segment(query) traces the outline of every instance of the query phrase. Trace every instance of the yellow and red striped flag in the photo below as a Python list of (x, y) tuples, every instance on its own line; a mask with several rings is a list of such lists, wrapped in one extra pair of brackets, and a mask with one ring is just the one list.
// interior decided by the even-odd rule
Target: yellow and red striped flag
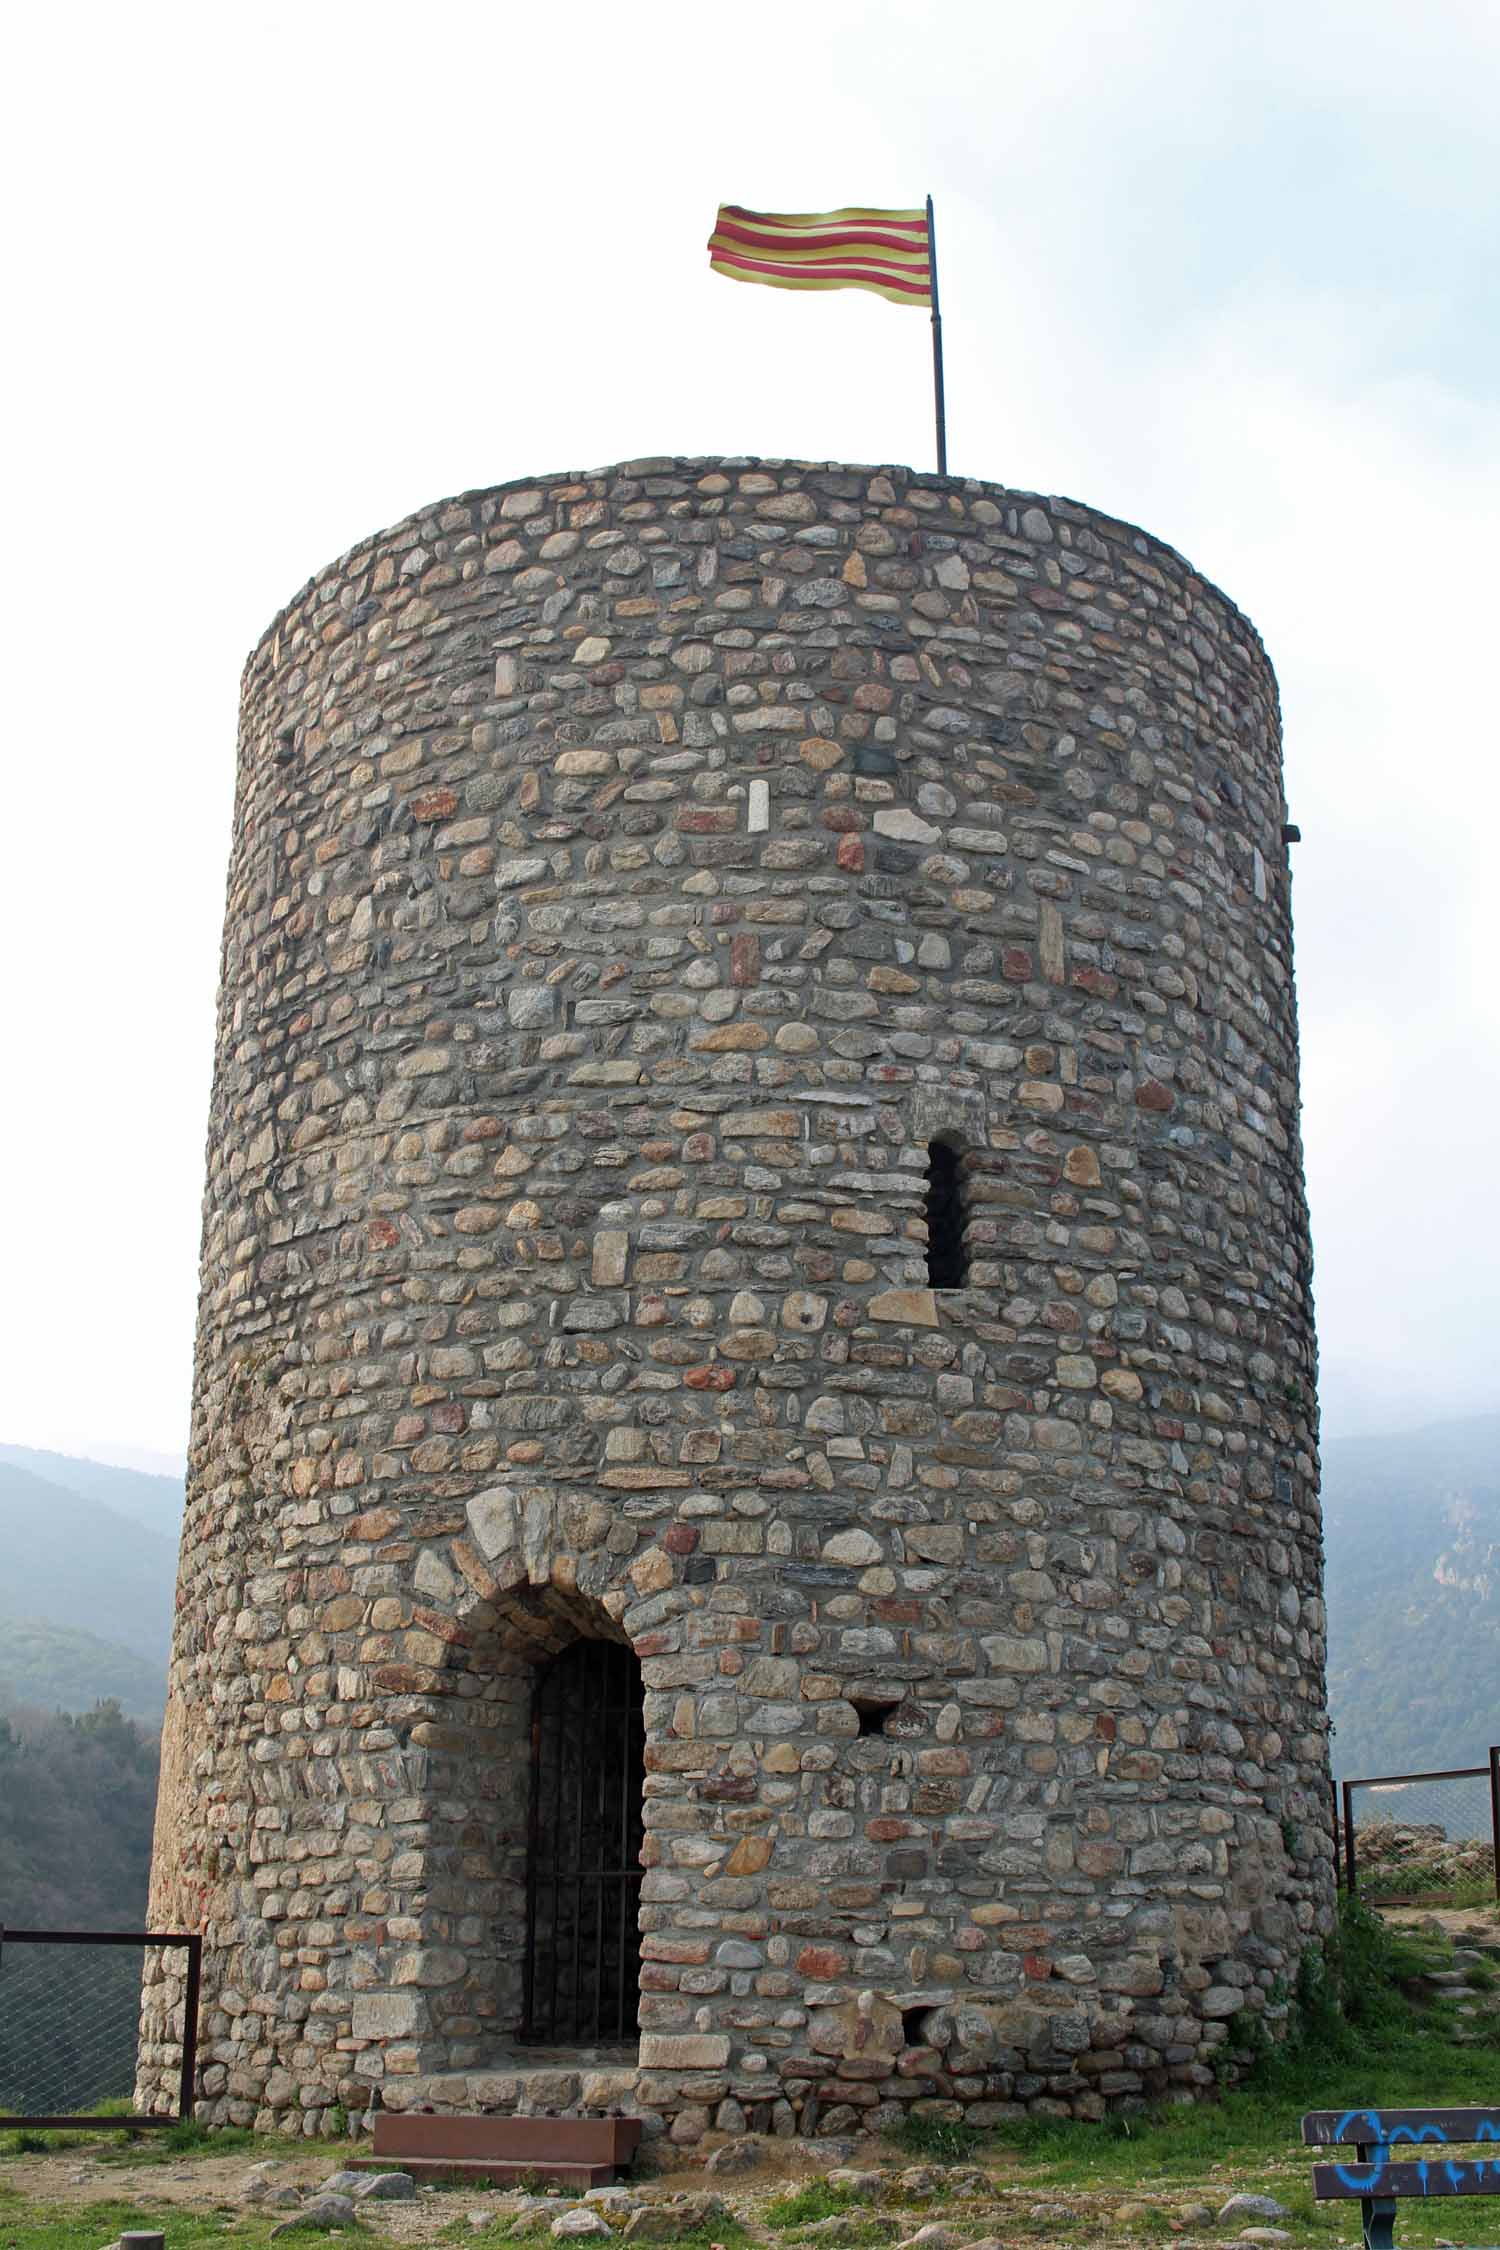
[(708, 244), (712, 269), (728, 278), (786, 288), (827, 289), (850, 287), (869, 289), (895, 303), (933, 309), (929, 211), (858, 208), (811, 215), (756, 212), (724, 203)]

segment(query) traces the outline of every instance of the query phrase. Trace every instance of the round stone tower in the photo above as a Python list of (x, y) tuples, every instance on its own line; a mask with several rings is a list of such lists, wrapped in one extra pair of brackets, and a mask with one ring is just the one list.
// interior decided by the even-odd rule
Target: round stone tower
[[(1255, 631), (1170, 548), (1082, 506), (909, 471), (743, 460), (639, 462), (456, 497), (366, 541), (303, 589), (247, 664), (210, 1135), (195, 1413), (153, 1888), (156, 1925), (204, 1930), (204, 2113), (313, 2131), (334, 2107), (627, 2107), (689, 2142), (707, 2129), (834, 2132), (919, 2111), (989, 2121), (1037, 2100), (1096, 2116), (1113, 2100), (1205, 2085), (1234, 2014), (1263, 2007), (1331, 1914), (1312, 1331), (1276, 686)], [(142, 2093), (172, 2082), (171, 1993), (147, 1992)]]

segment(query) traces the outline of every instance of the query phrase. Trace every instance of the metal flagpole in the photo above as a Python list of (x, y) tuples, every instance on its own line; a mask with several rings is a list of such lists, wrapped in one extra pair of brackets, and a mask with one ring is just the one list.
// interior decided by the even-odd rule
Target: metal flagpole
[(946, 428), (941, 318), (939, 300), (933, 198), (928, 194), (926, 205), (930, 276), (937, 461), (939, 475), (947, 474)]

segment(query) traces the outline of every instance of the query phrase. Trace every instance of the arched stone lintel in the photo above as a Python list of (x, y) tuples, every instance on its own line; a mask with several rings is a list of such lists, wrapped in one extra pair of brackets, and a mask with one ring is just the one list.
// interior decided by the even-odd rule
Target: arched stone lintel
[(685, 1598), (679, 1584), (683, 1557), (666, 1543), (653, 1544), (627, 1556), (602, 1547), (580, 1558), (568, 1540), (558, 1497), (546, 1491), (498, 1484), (472, 1496), (466, 1506), (466, 1532), (419, 1548), (411, 1568), (412, 1589), (430, 1635), (444, 1648), (443, 1666), (455, 1664), (457, 1649), (472, 1663), (475, 1650), (496, 1637), (535, 1662), (581, 1637), (600, 1637), (631, 1646), (640, 1630), (656, 1627)]

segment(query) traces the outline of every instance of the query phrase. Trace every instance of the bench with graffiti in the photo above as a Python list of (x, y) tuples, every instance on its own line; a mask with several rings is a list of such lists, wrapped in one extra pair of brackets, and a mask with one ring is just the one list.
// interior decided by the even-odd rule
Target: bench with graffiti
[[(1359, 2199), (1366, 2250), (1393, 2250), (1393, 2232), (1399, 2200), (1500, 2194), (1500, 2109), (1378, 2109), (1310, 2112), (1302, 2121), (1303, 2141), (1311, 2146), (1349, 2149), (1348, 2160), (1313, 2166), (1314, 2195), (1320, 2200)], [(1478, 2152), (1461, 2158), (1453, 2152), (1467, 2148)]]

